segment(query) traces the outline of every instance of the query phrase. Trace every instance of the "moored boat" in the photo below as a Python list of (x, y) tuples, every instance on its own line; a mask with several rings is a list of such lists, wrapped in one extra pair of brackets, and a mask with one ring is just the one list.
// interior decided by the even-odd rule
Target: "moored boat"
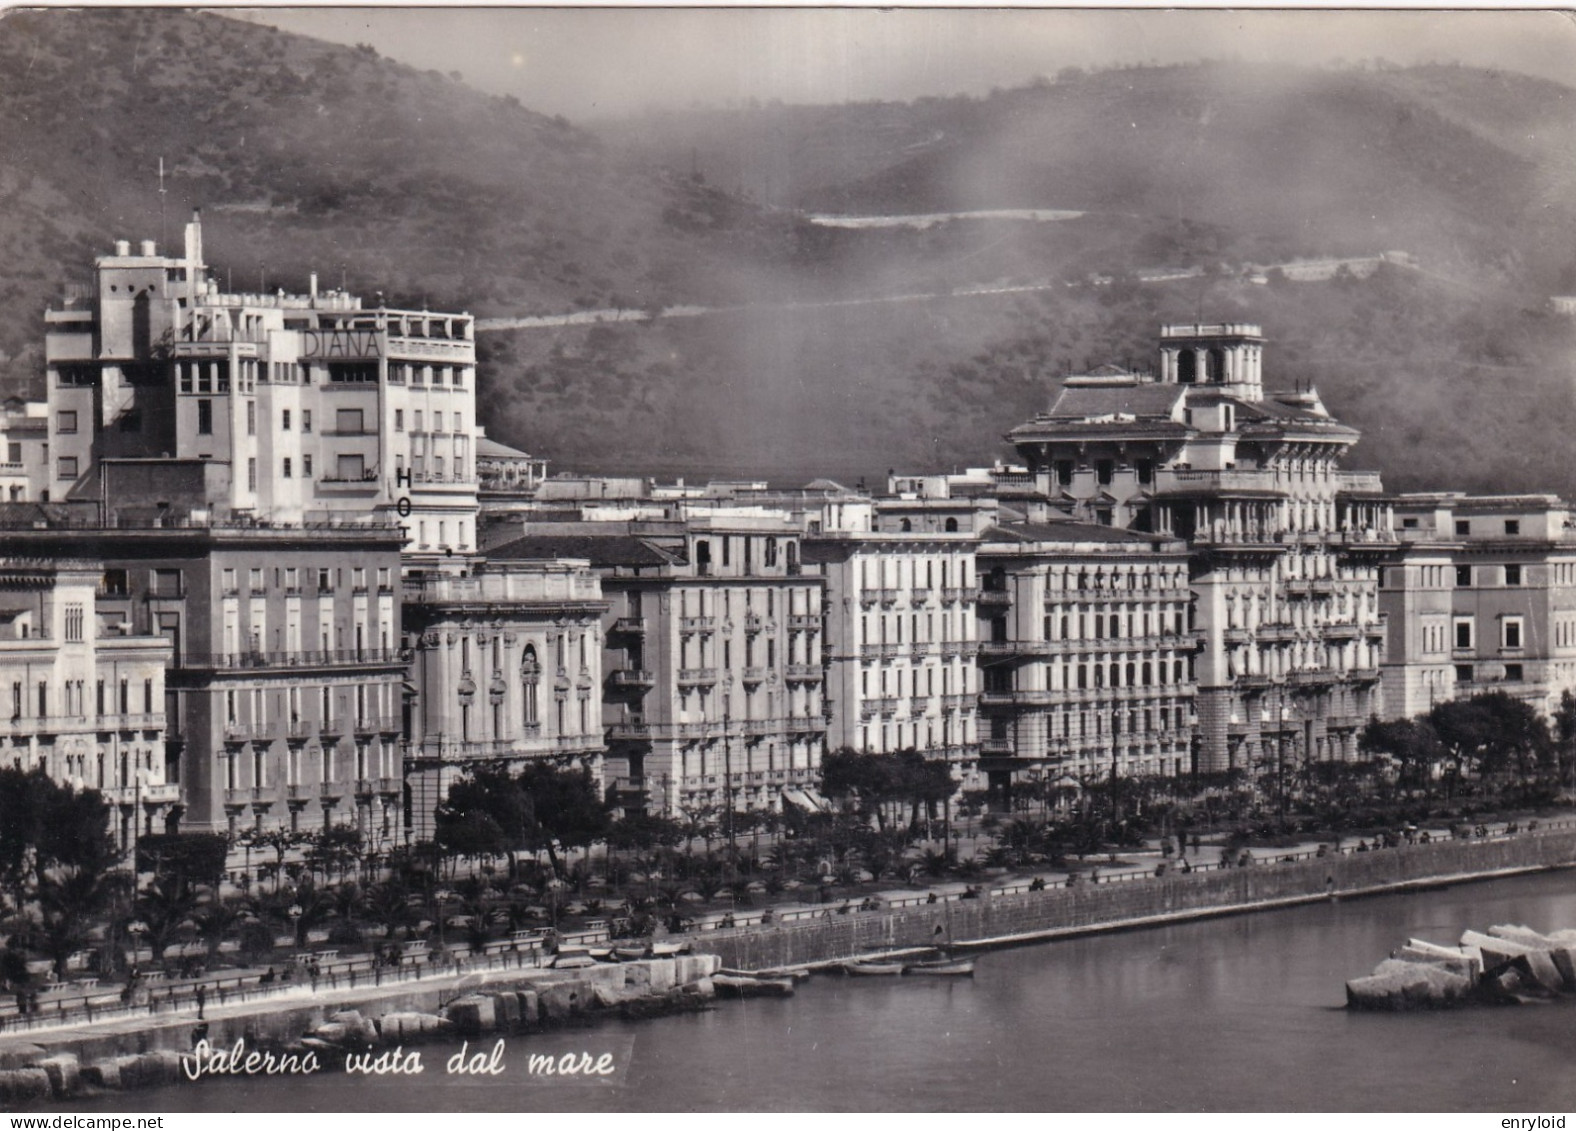
[(904, 969), (904, 965), (900, 962), (851, 962), (843, 964), (844, 973), (853, 976), (891, 976), (900, 975)]
[(619, 959), (626, 961), (638, 960), (647, 957), (650, 952), (646, 946), (619, 946), (614, 948), (614, 952)]
[(962, 959), (946, 959), (907, 964), (904, 968), (904, 975), (971, 977), (974, 972), (974, 964), (972, 960)]
[(672, 957), (687, 953), (691, 950), (691, 944), (688, 940), (679, 942), (658, 942), (651, 944), (651, 954), (655, 957)]

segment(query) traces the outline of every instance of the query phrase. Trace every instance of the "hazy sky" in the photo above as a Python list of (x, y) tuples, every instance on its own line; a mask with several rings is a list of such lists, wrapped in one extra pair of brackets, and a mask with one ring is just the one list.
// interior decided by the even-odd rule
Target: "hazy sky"
[(1576, 14), (1546, 11), (1384, 11), (1350, 12), (963, 9), (779, 8), (722, 9), (278, 8), (247, 10), (248, 17), (304, 34), (345, 43), (370, 43), (382, 54), (423, 69), (461, 72), (466, 82), (487, 92), (513, 94), (531, 109), (582, 119), (629, 112), (650, 105), (720, 104), (748, 99), (820, 102), (985, 92), (989, 87), (1016, 85), (1066, 66), (1217, 58), (1314, 63), (1382, 57), (1398, 63), (1451, 60), (1518, 70), (1569, 83), (1576, 74)]

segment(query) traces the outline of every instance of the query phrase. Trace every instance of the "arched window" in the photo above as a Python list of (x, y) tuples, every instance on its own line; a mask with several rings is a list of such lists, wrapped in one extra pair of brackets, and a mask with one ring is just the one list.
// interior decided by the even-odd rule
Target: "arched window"
[(526, 644), (521, 666), (522, 696), (522, 721), (527, 727), (537, 725), (539, 721), (539, 695), (541, 668), (534, 645)]
[(1196, 382), (1196, 366), (1194, 350), (1182, 350), (1178, 356), (1178, 382), (1182, 384), (1192, 384)]
[(949, 517), (945, 520), (944, 527), (945, 532), (958, 532), (958, 523), (956, 518)]
[(900, 532), (912, 532), (912, 525), (911, 520), (905, 517), (900, 520)]
[(1113, 661), (1110, 665), (1110, 686), (1115, 687), (1119, 686), (1120, 670), (1120, 665)]

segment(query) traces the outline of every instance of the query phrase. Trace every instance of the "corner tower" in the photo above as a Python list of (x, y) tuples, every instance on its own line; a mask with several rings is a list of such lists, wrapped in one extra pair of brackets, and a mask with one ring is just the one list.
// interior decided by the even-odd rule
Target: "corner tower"
[(1262, 351), (1265, 340), (1260, 325), (1242, 323), (1217, 324), (1174, 324), (1161, 326), (1160, 335), (1160, 379), (1162, 383), (1211, 387), (1227, 395), (1254, 402), (1264, 400), (1262, 377)]

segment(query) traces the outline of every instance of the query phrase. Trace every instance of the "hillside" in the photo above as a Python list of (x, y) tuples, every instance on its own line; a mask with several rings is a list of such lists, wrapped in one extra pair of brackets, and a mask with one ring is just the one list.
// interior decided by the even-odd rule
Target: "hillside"
[[(370, 48), (344, 48), (209, 14), (144, 10), (7, 11), (0, 31), (0, 248), (8, 267), (0, 292), (0, 350), (16, 355), (39, 335), (38, 312), (66, 277), (81, 278), (115, 238), (142, 239), (177, 232), (192, 206), (203, 207), (211, 259), (238, 287), (303, 288), (310, 269), (366, 295), (384, 290), (391, 301), (459, 307), (486, 314), (702, 298), (728, 290), (732, 263), (754, 257), (776, 227), (705, 186), (640, 167), (568, 123), (471, 90), (454, 78), (381, 60)], [(162, 157), (168, 173), (165, 223), (161, 223), (157, 171)]]
[[(0, 256), (0, 375), (14, 387), (38, 379), (42, 307), (117, 238), (156, 238), (201, 205), (209, 258), (234, 287), (304, 288), (309, 270), (368, 296), (498, 317), (698, 304), (728, 308), (710, 316), (484, 333), (480, 338), (482, 419), (495, 437), (552, 459), (556, 468), (805, 478), (973, 464), (1001, 453), (1000, 435), (1053, 397), (1059, 374), (1110, 360), (1148, 363), (1160, 321), (1229, 317), (1266, 325), (1270, 382), (1315, 381), (1332, 409), (1368, 431), (1358, 462), (1385, 470), (1393, 485), (1576, 491), (1569, 436), (1574, 323), (1542, 313), (1550, 289), (1576, 289), (1573, 92), (1550, 83), (1453, 67), (1334, 73), (1205, 65), (1085, 74), (974, 99), (673, 114), (589, 130), (358, 49), (338, 47), (213, 15), (174, 10), (8, 12), (0, 25)], [(1412, 252), (1423, 270), (1384, 269), (1370, 279), (1251, 285), (1239, 265), (1390, 249)], [(879, 214), (1014, 207), (1075, 209), (1083, 216), (1051, 222), (957, 220), (928, 227), (827, 228), (800, 209)], [(1197, 278), (1138, 284), (1137, 272), (1150, 267), (1205, 268)], [(163, 224), (156, 175), (161, 156), (170, 176)]]

